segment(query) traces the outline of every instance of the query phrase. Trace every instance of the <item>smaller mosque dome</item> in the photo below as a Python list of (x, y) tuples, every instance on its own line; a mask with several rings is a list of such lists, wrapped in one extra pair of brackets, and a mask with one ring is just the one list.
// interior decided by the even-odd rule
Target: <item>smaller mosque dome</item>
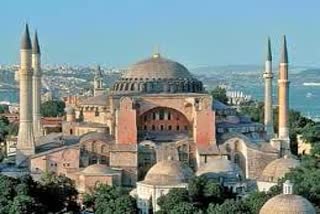
[(196, 173), (197, 177), (203, 175), (210, 179), (218, 179), (223, 178), (225, 182), (230, 182), (239, 181), (244, 177), (242, 171), (239, 166), (232, 162), (224, 158), (220, 158), (218, 159), (210, 160), (209, 162), (201, 166), (200, 167)]
[(314, 207), (308, 200), (301, 196), (292, 194), (292, 191), (293, 185), (290, 181), (286, 181), (283, 185), (283, 194), (278, 195), (270, 199), (264, 204), (259, 213), (262, 214), (312, 214), (316, 214), (315, 208)]
[(271, 162), (266, 166), (261, 175), (259, 179), (259, 180), (269, 182), (276, 182), (281, 178), (287, 173), (290, 172), (290, 169), (298, 167), (300, 165), (300, 161), (286, 155), (282, 158), (277, 159)]
[(92, 164), (94, 165), (90, 165), (83, 170), (82, 172), (83, 174), (94, 175), (103, 175), (115, 173), (116, 171), (110, 168), (106, 165), (102, 164)]
[(153, 166), (150, 169), (145, 177), (143, 183), (154, 185), (173, 185), (182, 183), (186, 183), (193, 177), (193, 173), (191, 169), (186, 165), (180, 162), (180, 161), (169, 160), (165, 160), (157, 163)]

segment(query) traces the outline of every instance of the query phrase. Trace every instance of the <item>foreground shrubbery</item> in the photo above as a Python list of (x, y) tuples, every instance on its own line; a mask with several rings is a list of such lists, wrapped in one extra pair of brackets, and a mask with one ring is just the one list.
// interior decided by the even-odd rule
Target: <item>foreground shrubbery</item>
[(25, 176), (19, 179), (16, 179), (2, 175), (0, 175), (0, 214), (30, 214), (34, 213), (37, 214), (58, 213), (62, 211), (74, 213), (78, 213), (79, 207), (76, 202), (77, 192), (72, 181), (64, 176), (57, 176), (51, 173), (45, 173), (39, 182), (34, 181), (30, 176)]

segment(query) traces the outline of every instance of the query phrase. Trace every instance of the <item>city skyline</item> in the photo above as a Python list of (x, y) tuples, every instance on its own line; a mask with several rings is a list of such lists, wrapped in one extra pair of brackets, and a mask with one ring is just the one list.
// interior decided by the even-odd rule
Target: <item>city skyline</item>
[(320, 5), (316, 1), (300, 2), (278, 1), (272, 0), (266, 4), (248, 0), (239, 2), (228, 1), (223, 3), (205, 1), (195, 3), (178, 1), (173, 2), (165, 1), (157, 2), (145, 1), (133, 2), (125, 1), (117, 2), (91, 1), (56, 1), (52, 3), (33, 0), (26, 2), (20, 2), (17, 7), (17, 1), (6, 1), (2, 3), (3, 10), (1, 16), (0, 25), (5, 26), (0, 43), (0, 64), (11, 64), (19, 62), (16, 53), (18, 47), (16, 42), (21, 34), (22, 27), (27, 21), (30, 25), (32, 34), (38, 30), (42, 47), (44, 64), (104, 64), (110, 66), (125, 66), (151, 55), (156, 45), (160, 47), (160, 51), (163, 56), (181, 61), (190, 68), (211, 65), (248, 64), (261, 64), (265, 58), (265, 45), (267, 37), (271, 37), (275, 63), (279, 60), (280, 42), (283, 34), (287, 34), (290, 53), (289, 60), (295, 65), (319, 66), (320, 45), (317, 49), (317, 39), (320, 32), (317, 28), (316, 15), (316, 8)]

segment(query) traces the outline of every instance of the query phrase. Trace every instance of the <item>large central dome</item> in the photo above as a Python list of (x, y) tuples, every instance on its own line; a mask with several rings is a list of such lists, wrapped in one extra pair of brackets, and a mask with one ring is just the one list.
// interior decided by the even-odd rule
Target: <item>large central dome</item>
[(159, 79), (177, 79), (181, 78), (186, 79), (193, 79), (192, 75), (190, 73), (183, 65), (179, 63), (162, 57), (158, 54), (155, 54), (153, 57), (143, 60), (131, 66), (128, 70), (128, 72), (123, 75), (123, 78), (133, 78), (154, 79), (152, 78)]
[(122, 75), (122, 77), (113, 85), (112, 91), (118, 93), (122, 94), (135, 93), (187, 93), (198, 93), (203, 91), (202, 83), (192, 76), (186, 67), (179, 63), (162, 57), (158, 54), (154, 54), (152, 57), (138, 62), (129, 67), (128, 71)]

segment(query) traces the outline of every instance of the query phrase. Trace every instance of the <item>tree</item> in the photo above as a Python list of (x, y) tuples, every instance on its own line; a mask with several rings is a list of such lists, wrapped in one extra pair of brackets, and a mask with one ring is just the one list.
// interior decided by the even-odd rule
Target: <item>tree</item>
[(8, 134), (8, 130), (9, 122), (7, 118), (3, 116), (0, 116), (0, 141), (4, 140), (7, 134)]
[(218, 204), (210, 203), (208, 208), (207, 210), (207, 214), (251, 214), (250, 209), (245, 205), (247, 204), (241, 203), (243, 202), (239, 200), (227, 199), (222, 204)]
[(218, 86), (210, 92), (211, 97), (212, 95), (213, 100), (217, 100), (225, 104), (228, 104), (228, 98), (226, 94), (226, 89)]
[(10, 207), (9, 214), (31, 214), (40, 213), (38, 209), (37, 208), (35, 201), (33, 198), (27, 195), (25, 195), (21, 194), (23, 195), (18, 195), (14, 198), (12, 203)]
[(173, 188), (167, 193), (169, 194), (164, 195), (159, 198), (158, 199), (158, 204), (160, 207), (162, 212), (166, 213), (170, 213), (171, 210), (178, 204), (184, 202), (190, 202), (189, 198), (189, 194), (187, 190), (183, 188)]
[(9, 106), (7, 105), (0, 105), (0, 114), (6, 113), (9, 112)]
[(42, 104), (41, 107), (40, 112), (41, 110), (41, 115), (45, 117), (52, 117), (63, 116), (64, 114), (65, 103), (62, 101), (47, 101)]
[(118, 187), (112, 187), (104, 184), (100, 184), (96, 186), (91, 194), (86, 194), (84, 198), (85, 202), (84, 202), (87, 207), (92, 207), (96, 214), (102, 214), (113, 213), (117, 214), (124, 213), (132, 214), (137, 212), (136, 203), (135, 199), (133, 198), (126, 192), (122, 189)]
[(264, 113), (264, 103), (262, 102), (251, 102), (241, 106), (240, 109), (240, 114), (245, 115), (249, 117), (255, 122), (263, 123)]
[(47, 172), (42, 175), (40, 182), (40, 185), (36, 187), (35, 192), (38, 196), (40, 202), (47, 207), (48, 212), (58, 212), (62, 210), (71, 211), (78, 211), (79, 207), (76, 201), (78, 194), (77, 190), (75, 189), (74, 182), (70, 179), (65, 176), (61, 175), (56, 175), (52, 173)]
[(115, 209), (113, 213), (116, 214), (122, 214), (124, 213), (129, 214), (133, 214), (137, 213), (136, 202), (136, 200), (129, 195), (127, 194), (121, 196), (115, 200)]
[(180, 203), (175, 205), (172, 210), (169, 211), (169, 214), (176, 214), (180, 213), (187, 214), (194, 214), (199, 212), (199, 211), (196, 207), (191, 204), (193, 203), (185, 202), (180, 202)]
[(314, 144), (312, 143), (320, 142), (320, 124), (314, 124), (308, 123), (301, 131), (302, 137), (306, 142), (310, 143)]
[(301, 166), (293, 169), (287, 174), (283, 180), (289, 180), (295, 184), (293, 189), (295, 194), (299, 194), (306, 198), (316, 206), (319, 206), (320, 202), (320, 181), (319, 183), (320, 177), (320, 148), (319, 143), (316, 143), (314, 147), (312, 147), (311, 154), (307, 155), (302, 158)]

